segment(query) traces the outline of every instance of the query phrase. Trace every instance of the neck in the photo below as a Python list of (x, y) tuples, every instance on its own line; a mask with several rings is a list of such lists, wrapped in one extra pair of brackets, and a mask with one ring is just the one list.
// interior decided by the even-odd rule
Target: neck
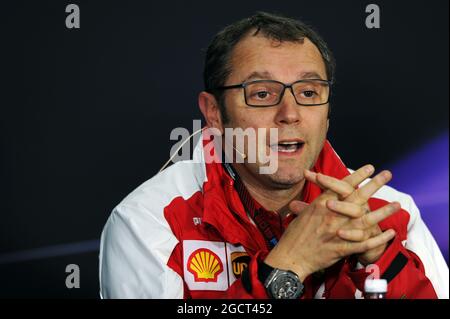
[(252, 197), (266, 209), (272, 211), (279, 213), (284, 218), (288, 212), (288, 206), (291, 201), (295, 199), (300, 200), (305, 182), (304, 178), (301, 182), (286, 189), (267, 186), (262, 184), (261, 181), (255, 179), (252, 175), (247, 172), (245, 168), (238, 164), (233, 166), (238, 173), (241, 180)]

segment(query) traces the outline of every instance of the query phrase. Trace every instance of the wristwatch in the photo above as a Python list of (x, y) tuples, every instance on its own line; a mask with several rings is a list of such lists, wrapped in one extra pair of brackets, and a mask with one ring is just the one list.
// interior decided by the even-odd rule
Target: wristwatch
[(297, 275), (293, 272), (288, 270), (284, 270), (272, 267), (262, 262), (259, 266), (258, 276), (260, 280), (264, 285), (270, 297), (276, 299), (295, 299), (299, 298), (302, 294), (304, 286)]

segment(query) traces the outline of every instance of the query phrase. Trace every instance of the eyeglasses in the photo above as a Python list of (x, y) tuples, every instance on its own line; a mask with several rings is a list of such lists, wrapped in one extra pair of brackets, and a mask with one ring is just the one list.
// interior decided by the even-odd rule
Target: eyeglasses
[(331, 81), (319, 79), (306, 79), (304, 80), (300, 80), (288, 85), (278, 81), (272, 80), (257, 80), (234, 85), (218, 87), (216, 90), (224, 90), (240, 88), (244, 88), (244, 94), (246, 105), (254, 107), (265, 107), (274, 106), (280, 103), (284, 95), (286, 88), (290, 88), (295, 100), (298, 105), (309, 106), (314, 106), (326, 104), (329, 100), (330, 94)]

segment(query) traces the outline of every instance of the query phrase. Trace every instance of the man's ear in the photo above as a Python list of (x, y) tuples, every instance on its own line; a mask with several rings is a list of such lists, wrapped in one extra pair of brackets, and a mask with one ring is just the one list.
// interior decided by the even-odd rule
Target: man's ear
[(329, 129), (329, 125), (330, 121), (328, 117), (327, 122), (327, 127), (326, 131), (327, 133)]
[(224, 130), (221, 116), (220, 107), (215, 97), (210, 93), (203, 91), (198, 95), (198, 101), (199, 107), (205, 119), (207, 126), (212, 128), (212, 127), (216, 128), (220, 130), (221, 134), (223, 134)]

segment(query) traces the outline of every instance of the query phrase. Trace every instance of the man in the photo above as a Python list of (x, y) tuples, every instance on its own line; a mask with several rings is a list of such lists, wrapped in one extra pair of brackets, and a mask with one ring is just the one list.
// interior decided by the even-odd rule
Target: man
[[(392, 176), (387, 170), (368, 180), (375, 169), (369, 164), (353, 172), (346, 168), (327, 140), (330, 88), (334, 71), (333, 57), (322, 39), (308, 27), (298, 21), (266, 13), (259, 14), (231, 25), (216, 35), (207, 51), (204, 74), (205, 90), (199, 94), (199, 105), (208, 128), (215, 129), (224, 145), (231, 143), (241, 161), (234, 160), (232, 164), (209, 161), (211, 154), (205, 151), (208, 139), (206, 132), (196, 147), (191, 161), (179, 162), (161, 172), (135, 190), (115, 208), (103, 231), (100, 255), (100, 284), (102, 298), (361, 298), (365, 280), (371, 273), (366, 269), (372, 269), (388, 282), (387, 298), (448, 298), (448, 267), (411, 197), (386, 186)], [(227, 128), (252, 129), (260, 134), (259, 128), (277, 128), (278, 136), (276, 143), (257, 144), (248, 139), (245, 147), (239, 146), (223, 134)], [(248, 156), (253, 146), (257, 154), (271, 152), (276, 155), (276, 171), (261, 175), (262, 160), (259, 155), (253, 163)]]

